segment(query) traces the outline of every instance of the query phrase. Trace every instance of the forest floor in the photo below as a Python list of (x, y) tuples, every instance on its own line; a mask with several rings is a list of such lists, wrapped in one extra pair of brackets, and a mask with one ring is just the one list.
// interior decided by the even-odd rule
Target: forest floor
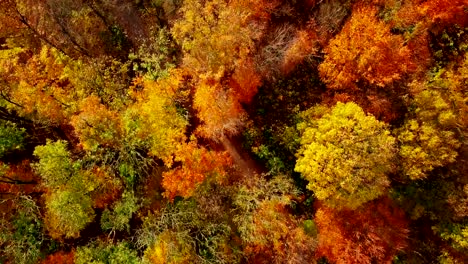
[(250, 153), (242, 147), (242, 139), (239, 135), (235, 137), (224, 137), (221, 139), (221, 143), (225, 151), (226, 151), (232, 156), (234, 166), (238, 175), (235, 176), (240, 180), (246, 177), (251, 177), (262, 174), (267, 170), (252, 158)]

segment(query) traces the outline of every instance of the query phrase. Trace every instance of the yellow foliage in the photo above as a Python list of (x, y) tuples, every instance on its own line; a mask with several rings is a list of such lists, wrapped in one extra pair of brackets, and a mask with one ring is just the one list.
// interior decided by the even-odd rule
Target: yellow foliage
[(254, 11), (248, 8), (248, 6), (236, 4), (237, 1), (213, 0), (204, 1), (196, 0), (185, 0), (181, 9), (183, 18), (176, 22), (171, 31), (175, 39), (181, 46), (185, 53), (184, 62), (185, 66), (195, 73), (204, 72), (209, 72), (223, 75), (224, 71), (228, 71), (232, 70), (238, 60), (246, 57), (253, 48), (253, 43), (252, 39), (255, 38), (255, 32), (251, 25), (247, 24), (247, 19)]
[(184, 73), (178, 70), (172, 70), (168, 78), (162, 78), (157, 81), (146, 80), (142, 80), (143, 91), (139, 92), (134, 92), (137, 102), (129, 110), (139, 114), (135, 116), (138, 120), (133, 132), (140, 138), (149, 141), (150, 154), (164, 160), (167, 165), (171, 165), (174, 152), (178, 149), (178, 146), (186, 141), (185, 131), (188, 123), (187, 117), (182, 114), (178, 105), (186, 100), (187, 95), (183, 89)]
[(393, 170), (393, 160), (395, 152), (395, 140), (390, 134), (385, 123), (378, 121), (372, 116), (366, 115), (362, 109), (354, 103), (338, 103), (330, 112), (325, 114), (319, 120), (306, 120), (310, 125), (305, 129), (301, 139), (301, 147), (297, 155), (298, 159), (296, 164), (295, 171), (300, 172), (309, 182), (307, 188), (313, 191), (319, 200), (324, 200), (328, 205), (341, 208), (345, 207), (353, 209), (368, 201), (372, 200), (382, 195), (389, 184), (386, 174)]
[(409, 115), (403, 126), (396, 130), (400, 144), (400, 155), (402, 159), (402, 169), (404, 174), (413, 180), (425, 178), (435, 167), (440, 167), (455, 161), (458, 155), (457, 150), (461, 145), (459, 138), (459, 134), (466, 135), (466, 128), (468, 124), (467, 107), (468, 98), (466, 84), (468, 77), (466, 70), (468, 63), (468, 57), (466, 55), (459, 68), (452, 64), (446, 69), (439, 71), (428, 84), (424, 83), (415, 82), (411, 84), (412, 91), (415, 95), (413, 102), (415, 108)]
[(143, 257), (144, 263), (159, 264), (185, 264), (194, 263), (195, 257), (193, 250), (190, 244), (184, 243), (184, 241), (180, 241), (176, 235), (172, 232), (167, 230), (158, 236), (157, 242), (146, 250)]

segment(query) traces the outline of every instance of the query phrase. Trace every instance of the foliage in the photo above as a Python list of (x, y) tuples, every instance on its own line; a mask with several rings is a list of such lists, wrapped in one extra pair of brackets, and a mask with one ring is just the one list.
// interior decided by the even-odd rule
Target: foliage
[(179, 70), (173, 70), (167, 78), (162, 78), (157, 81), (142, 80), (143, 91), (134, 93), (137, 101), (132, 107), (129, 118), (134, 119), (128, 123), (131, 127), (126, 128), (138, 138), (146, 142), (149, 146), (150, 154), (162, 159), (169, 165), (172, 163), (172, 156), (180, 144), (186, 140), (185, 132), (187, 124), (187, 120), (178, 110), (178, 104), (185, 100), (186, 94), (183, 89), (184, 81), (184, 73)]
[(122, 231), (126, 230), (128, 233), (130, 229), (130, 225), (129, 223), (133, 215), (140, 207), (136, 198), (133, 193), (123, 193), (121, 200), (115, 203), (112, 211), (105, 209), (101, 217), (101, 229), (108, 231)]
[(370, 263), (375, 261), (381, 263), (390, 263), (395, 255), (406, 247), (408, 234), (409, 232), (403, 211), (392, 204), (389, 199), (386, 198), (370, 202), (367, 206), (355, 211), (346, 209), (339, 211), (323, 206), (319, 207), (316, 214), (315, 219), (319, 232), (319, 245), (317, 255), (324, 256), (335, 263)]
[(0, 157), (5, 155), (14, 150), (22, 149), (24, 146), (24, 142), (26, 135), (25, 128), (19, 128), (13, 123), (6, 121), (0, 120)]
[(140, 46), (139, 50), (134, 54), (129, 55), (130, 59), (141, 60), (141, 62), (133, 62), (133, 68), (134, 70), (142, 72), (146, 78), (155, 81), (160, 78), (165, 78), (169, 76), (169, 70), (175, 66), (175, 52), (176, 48), (174, 43), (171, 41), (169, 33), (167, 28), (155, 29), (153, 35), (148, 39), (144, 45)]
[(96, 242), (92, 242), (85, 246), (77, 247), (75, 255), (74, 264), (105, 264), (109, 263), (122, 264), (136, 264), (140, 263), (140, 261), (135, 250), (131, 248), (128, 242), (124, 241), (113, 244), (107, 243), (103, 241), (98, 241)]
[(454, 133), (449, 128), (455, 123), (456, 117), (450, 109), (450, 105), (444, 100), (439, 92), (427, 90), (418, 94), (414, 100), (416, 107), (414, 111), (416, 117), (406, 121), (402, 129), (398, 131), (398, 139), (401, 144), (399, 153), (402, 158), (402, 164), (404, 173), (411, 179), (420, 179), (426, 177), (427, 173), (431, 171), (436, 167), (441, 166), (454, 161), (457, 156), (457, 149), (460, 145)]
[(75, 171), (71, 158), (71, 154), (67, 149), (67, 141), (55, 141), (57, 142), (48, 141), (46, 145), (42, 146), (37, 146), (33, 154), (39, 158), (39, 162), (34, 165), (34, 167), (39, 175), (41, 176), (44, 182), (44, 185), (50, 188), (57, 188), (67, 183), (67, 182)]
[(202, 2), (195, 0), (184, 1), (181, 11), (183, 15), (183, 19), (177, 21), (171, 31), (175, 39), (181, 46), (185, 54), (184, 61), (185, 66), (196, 72), (209, 72), (215, 75), (223, 75), (223, 71), (229, 71), (235, 67), (239, 59), (245, 58), (254, 46), (252, 41), (256, 33), (246, 20), (252, 15), (252, 10), (237, 3), (242, 3), (242, 1), (234, 1), (230, 3), (223, 0), (211, 0)]
[[(320, 0), (289, 1), (265, 0), (0, 0), (0, 263), (372, 263), (465, 263), (467, 258), (468, 139), (468, 21), (466, 0)], [(398, 205), (385, 198), (387, 190)]]
[(235, 95), (232, 90), (229, 90), (214, 80), (203, 80), (198, 86), (194, 96), (194, 108), (198, 111), (197, 115), (203, 124), (198, 130), (199, 134), (206, 138), (218, 140), (227, 135), (236, 135), (243, 123), (244, 115), (241, 105), (236, 99)]
[(80, 192), (68, 190), (59, 190), (46, 197), (46, 206), (47, 210), (46, 215), (46, 224), (51, 236), (57, 238), (61, 236), (68, 238), (79, 237), (80, 233), (87, 225), (93, 221), (94, 217), (94, 211), (92, 207), (92, 202), (89, 196), (87, 196)]
[(425, 178), (435, 167), (439, 167), (455, 161), (458, 154), (457, 151), (461, 144), (459, 138), (466, 135), (466, 91), (462, 88), (468, 79), (468, 74), (463, 70), (468, 62), (468, 57), (465, 55), (462, 62), (458, 65), (462, 67), (457, 70), (456, 65), (449, 65), (446, 69), (442, 69), (435, 73), (428, 84), (412, 83), (414, 98), (411, 102), (411, 110), (403, 126), (396, 131), (400, 145), (400, 155), (402, 158), (402, 170), (411, 180)]
[(290, 179), (284, 176), (277, 176), (268, 181), (264, 178), (254, 179), (248, 180), (247, 186), (241, 186), (234, 199), (234, 204), (236, 208), (236, 213), (234, 219), (241, 238), (246, 244), (245, 252), (250, 261), (268, 260), (277, 263), (303, 263), (313, 261), (313, 253), (316, 243), (313, 237), (307, 235), (301, 225), (301, 222), (288, 212), (288, 207), (292, 202), (292, 198), (299, 193), (293, 185)]
[(465, 224), (449, 224), (441, 227), (435, 228), (435, 232), (436, 230), (444, 240), (447, 240), (451, 242), (454, 248), (463, 251), (468, 249), (468, 226), (465, 222)]
[[(295, 169), (303, 175), (309, 182), (307, 188), (313, 191), (317, 198), (331, 206), (341, 208), (345, 207), (354, 209), (366, 202), (374, 199), (382, 195), (389, 184), (386, 174), (393, 170), (394, 147), (395, 141), (387, 129), (385, 124), (364, 113), (360, 107), (353, 103), (343, 104), (339, 103), (319, 119), (315, 120), (309, 120), (297, 126), (305, 126), (304, 132), (301, 139), (301, 148), (297, 154), (298, 158)], [(309, 127), (306, 122), (313, 122)]]
[(168, 204), (159, 211), (152, 214), (145, 218), (142, 227), (137, 233), (137, 245), (146, 249), (144, 259), (150, 263), (184, 263), (188, 262), (193, 263), (202, 262), (231, 263), (236, 257), (235, 253), (226, 248), (228, 246), (231, 229), (227, 223), (217, 219), (211, 220), (202, 212), (197, 209), (197, 204), (192, 200), (185, 200), (172, 204)]
[[(0, 251), (3, 257), (12, 262), (25, 264), (30, 263), (36, 263), (42, 256), (41, 249), (46, 239), (43, 233), (43, 224), (41, 218), (40, 209), (31, 197), (25, 196), (19, 196), (14, 202), (16, 212), (9, 220), (8, 217), (4, 212), (0, 221)], [(0, 261), (5, 261), (5, 259), (0, 258)]]
[(71, 117), (71, 124), (74, 128), (77, 135), (84, 149), (94, 151), (100, 146), (105, 147), (117, 147), (122, 139), (119, 118), (117, 113), (108, 109), (103, 105), (100, 102), (99, 98), (95, 96), (90, 96), (83, 100), (80, 105), (80, 113)]
[[(371, 7), (358, 7), (352, 14), (350, 19), (336, 37), (331, 41), (325, 50), (326, 54), (325, 59), (319, 67), (320, 76), (330, 89), (341, 90), (356, 90), (360, 88), (360, 84), (365, 81), (363, 85), (368, 84), (384, 87), (402, 78), (404, 74), (411, 72), (413, 66), (410, 57), (410, 52), (404, 44), (404, 39), (400, 36), (392, 35), (390, 31), (390, 27), (376, 17), (376, 9)], [(367, 25), (373, 25), (371, 28)]]
[(187, 198), (191, 196), (199, 184), (200, 184), (208, 177), (214, 178), (217, 182), (222, 183), (225, 179), (227, 174), (225, 169), (231, 165), (231, 160), (227, 153), (221, 152), (210, 151), (202, 147), (198, 147), (196, 141), (191, 141), (176, 153), (175, 161), (182, 163), (181, 167), (175, 168), (169, 171), (163, 173), (162, 185), (165, 189), (164, 195), (171, 200), (173, 200), (175, 196), (181, 196)]

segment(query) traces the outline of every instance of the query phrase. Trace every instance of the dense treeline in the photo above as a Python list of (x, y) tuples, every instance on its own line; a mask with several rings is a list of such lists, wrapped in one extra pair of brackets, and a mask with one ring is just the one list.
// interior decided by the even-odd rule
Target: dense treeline
[(468, 263), (468, 147), (468, 4), (463, 0), (128, 0), (0, 0), (0, 263), (444, 263)]

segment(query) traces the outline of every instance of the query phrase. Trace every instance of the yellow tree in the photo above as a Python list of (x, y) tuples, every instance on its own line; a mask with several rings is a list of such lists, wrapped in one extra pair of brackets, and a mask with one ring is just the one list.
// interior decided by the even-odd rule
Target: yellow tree
[(458, 154), (457, 150), (461, 145), (461, 139), (467, 135), (467, 129), (468, 121), (466, 101), (467, 101), (466, 83), (468, 79), (468, 55), (465, 56), (463, 61), (449, 65), (446, 69), (441, 69), (427, 84), (416, 81), (410, 85), (415, 98), (411, 102), (411, 107), (403, 126), (396, 130), (400, 144), (399, 156), (401, 156), (402, 170), (405, 175), (413, 180), (425, 178), (436, 167), (444, 166), (455, 161)]
[(256, 33), (253, 28), (249, 23), (249, 18), (254, 12), (249, 6), (241, 3), (243, 1), (207, 0), (209, 1), (191, 0), (186, 0), (181, 9), (183, 18), (176, 22), (172, 29), (172, 33), (176, 41), (181, 45), (184, 52), (184, 62), (185, 66), (195, 73), (200, 72), (210, 72), (213, 74), (222, 76), (225, 71), (231, 71), (236, 65), (239, 59), (246, 58), (253, 48), (253, 40)]
[(317, 120), (308, 120), (299, 126), (305, 126), (301, 141), (301, 147), (297, 154), (298, 159), (294, 170), (300, 172), (305, 179), (309, 181), (307, 188), (313, 191), (318, 199), (333, 207), (343, 208), (344, 207), (353, 209), (368, 201), (372, 200), (382, 195), (389, 184), (386, 174), (393, 170), (393, 161), (395, 154), (395, 139), (391, 136), (386, 124), (377, 120), (372, 116), (366, 115), (362, 109), (354, 103), (339, 103)]
[(142, 91), (133, 90), (132, 92), (137, 102), (128, 109), (124, 117), (125, 129), (127, 134), (132, 134), (137, 138), (147, 143), (149, 147), (150, 154), (164, 160), (169, 167), (172, 163), (173, 154), (178, 150), (178, 146), (186, 141), (186, 129), (188, 116), (185, 115), (181, 104), (187, 101), (188, 91), (184, 89), (186, 75), (181, 70), (171, 70), (169, 76), (155, 81), (141, 79), (137, 80), (135, 86), (143, 87)]

